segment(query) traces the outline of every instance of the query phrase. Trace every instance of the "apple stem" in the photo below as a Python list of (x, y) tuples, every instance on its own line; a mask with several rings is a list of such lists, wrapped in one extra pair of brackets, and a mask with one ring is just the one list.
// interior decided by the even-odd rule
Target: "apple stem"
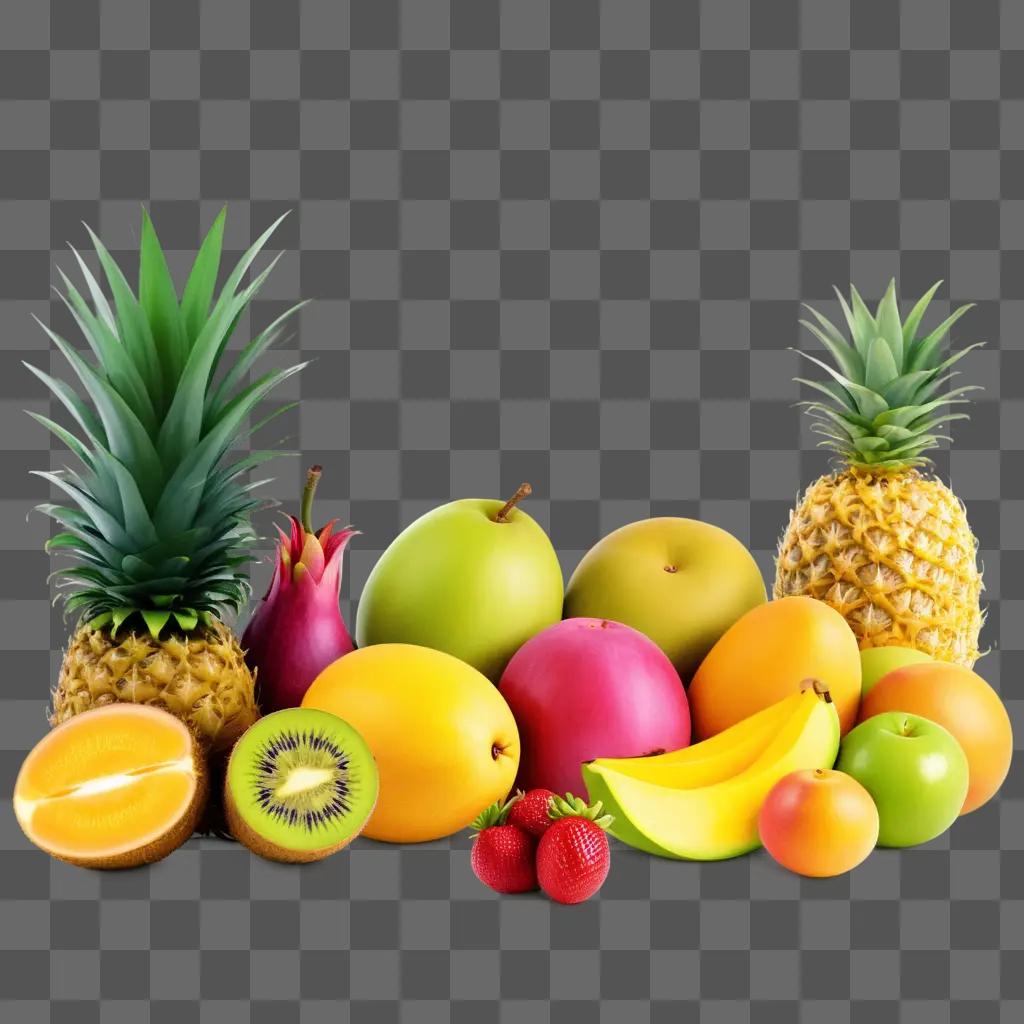
[(520, 501), (532, 494), (532, 487), (528, 482), (524, 482), (518, 488), (511, 498), (507, 501), (494, 518), (494, 522), (500, 523), (504, 523), (511, 512)]
[(317, 486), (322, 473), (322, 466), (314, 465), (308, 471), (305, 486), (302, 494), (300, 510), (300, 521), (304, 531), (314, 533), (311, 521), (312, 503)]

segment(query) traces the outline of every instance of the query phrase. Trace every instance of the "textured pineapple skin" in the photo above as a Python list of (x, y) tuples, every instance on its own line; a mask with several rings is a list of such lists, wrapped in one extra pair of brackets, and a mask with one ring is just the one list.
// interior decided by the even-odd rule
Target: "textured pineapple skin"
[(224, 624), (215, 620), (210, 626), (200, 627), (185, 636), (172, 634), (156, 641), (147, 633), (128, 632), (114, 640), (107, 627), (92, 629), (83, 625), (73, 637), (62, 664), (58, 685), (53, 700), (51, 722), (53, 726), (89, 709), (117, 701), (150, 704), (165, 709), (192, 726), (202, 743), (212, 754), (226, 751), (259, 716), (254, 694), (254, 680), (236, 638)]
[(940, 481), (912, 469), (888, 472), (852, 469), (820, 478), (808, 488), (794, 510), (779, 545), (773, 596), (808, 595), (826, 602), (843, 615), (857, 636), (861, 649), (893, 645), (913, 647), (934, 658), (972, 667), (978, 656), (978, 640), (983, 617), (979, 601), (983, 583), (977, 563), (977, 541), (970, 528), (962, 502)]

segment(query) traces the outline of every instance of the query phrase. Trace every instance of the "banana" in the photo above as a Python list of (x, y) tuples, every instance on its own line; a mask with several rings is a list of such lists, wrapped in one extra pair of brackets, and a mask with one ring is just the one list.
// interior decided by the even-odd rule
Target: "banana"
[(600, 758), (590, 763), (643, 780), (673, 788), (695, 788), (712, 784), (733, 777), (746, 768), (759, 756), (784, 723), (790, 719), (801, 702), (801, 694), (797, 692), (790, 697), (778, 702), (708, 739), (690, 746), (661, 754), (627, 758)]
[[(610, 832), (627, 844), (656, 855), (678, 859), (715, 860), (738, 856), (760, 846), (757, 824), (758, 813), (770, 789), (781, 777), (799, 769), (832, 768), (839, 749), (839, 718), (828, 694), (810, 689), (783, 702), (791, 711), (783, 722), (774, 724), (774, 734), (749, 764), (730, 777), (687, 788), (656, 783), (594, 761), (581, 767), (591, 801), (601, 800), (614, 819)], [(680, 770), (668, 765), (666, 771)]]

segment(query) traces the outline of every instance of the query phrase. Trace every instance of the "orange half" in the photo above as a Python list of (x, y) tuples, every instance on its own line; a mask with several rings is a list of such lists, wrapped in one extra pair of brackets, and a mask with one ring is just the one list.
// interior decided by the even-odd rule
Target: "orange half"
[(87, 867), (130, 867), (161, 859), (191, 835), (205, 802), (207, 783), (200, 752), (191, 731), (173, 715), (154, 707), (117, 702), (73, 717), (45, 736), (28, 755), (17, 778), (13, 800), (16, 818), (29, 840), (53, 856)]

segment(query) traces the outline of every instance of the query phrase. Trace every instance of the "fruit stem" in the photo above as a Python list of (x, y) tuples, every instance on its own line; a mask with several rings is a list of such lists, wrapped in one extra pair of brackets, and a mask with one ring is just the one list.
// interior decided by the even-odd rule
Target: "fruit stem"
[(494, 522), (503, 523), (507, 521), (507, 517), (519, 502), (532, 494), (532, 486), (527, 482), (523, 482), (509, 500), (507, 501), (494, 518)]
[(319, 480), (322, 474), (322, 466), (314, 465), (308, 470), (306, 482), (302, 494), (300, 510), (300, 522), (305, 532), (310, 533), (314, 532), (311, 521), (312, 504)]
[(824, 703), (833, 703), (829, 687), (826, 683), (819, 679), (811, 677), (812, 678), (805, 679), (801, 685), (801, 689), (813, 689), (814, 693), (822, 699)]

